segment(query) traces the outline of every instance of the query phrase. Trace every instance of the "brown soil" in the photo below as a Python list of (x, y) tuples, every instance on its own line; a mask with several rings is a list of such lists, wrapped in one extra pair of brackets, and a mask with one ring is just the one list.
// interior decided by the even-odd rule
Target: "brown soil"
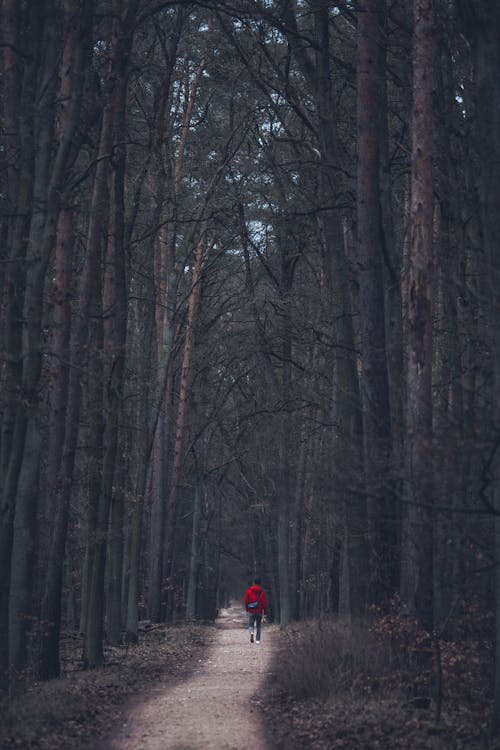
[(188, 679), (172, 688), (157, 686), (145, 700), (134, 708), (119, 731), (108, 743), (109, 750), (213, 750), (237, 750), (249, 746), (262, 750), (267, 748), (264, 729), (260, 719), (259, 696), (268, 678), (275, 634), (272, 629), (263, 629), (262, 644), (250, 644), (244, 610), (237, 605), (222, 611), (217, 622), (217, 631), (209, 649), (208, 657), (196, 668)]

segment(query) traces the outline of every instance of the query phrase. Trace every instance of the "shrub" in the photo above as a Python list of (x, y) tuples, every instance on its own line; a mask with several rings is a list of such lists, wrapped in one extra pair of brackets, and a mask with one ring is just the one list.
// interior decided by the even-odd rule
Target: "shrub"
[(431, 633), (422, 628), (398, 597), (394, 597), (386, 613), (378, 611), (372, 627), (372, 632), (379, 641), (390, 644), (392, 653), (399, 666), (396, 672), (402, 685), (407, 685), (407, 694), (418, 692), (419, 688), (431, 695), (438, 704), (445, 700), (474, 709), (480, 706), (486, 706), (492, 678), (491, 671), (493, 644), (492, 618), (473, 603), (460, 602), (452, 622), (447, 622), (448, 628), (437, 629)]
[(297, 699), (320, 697), (324, 698), (331, 694), (354, 690), (358, 693), (362, 691), (370, 692), (383, 690), (385, 679), (390, 675), (392, 662), (389, 645), (380, 642), (373, 636), (367, 624), (359, 623), (352, 626), (338, 619), (325, 618), (323, 619), (306, 621), (293, 626), (280, 634), (279, 655), (275, 676), (277, 689)]
[(287, 696), (297, 699), (320, 698), (346, 693), (383, 698), (392, 697), (408, 701), (415, 707), (428, 707), (432, 702), (439, 719), (442, 702), (474, 710), (486, 708), (491, 697), (493, 639), (489, 622), (479, 616), (472, 605), (463, 606), (454, 622), (453, 634), (428, 633), (408, 611), (399, 599), (395, 597), (385, 612), (373, 611), (371, 619), (350, 624), (337, 618), (326, 618), (298, 623), (280, 633), (279, 650), (275, 676), (276, 688)]

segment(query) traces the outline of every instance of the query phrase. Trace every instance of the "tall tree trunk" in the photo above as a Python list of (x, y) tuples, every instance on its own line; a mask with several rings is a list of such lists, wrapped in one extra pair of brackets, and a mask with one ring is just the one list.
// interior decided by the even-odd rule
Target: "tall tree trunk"
[[(435, 236), (440, 248), (439, 256), (436, 260), (435, 288), (436, 312), (433, 316), (435, 322), (433, 379), (438, 386), (434, 391), (433, 422), (435, 450), (434, 454), (440, 468), (436, 475), (434, 495), (439, 498), (449, 498), (448, 504), (457, 510), (468, 504), (463, 477), (468, 473), (465, 446), (462, 372), (466, 370), (466, 358), (461, 359), (464, 346), (463, 333), (459, 326), (459, 290), (464, 295), (466, 286), (455, 261), (457, 257), (461, 257), (463, 269), (467, 260), (460, 220), (462, 170), (453, 153), (449, 133), (455, 125), (458, 109), (455, 98), (455, 84), (452, 53), (448, 46), (441, 45), (437, 68), (438, 74), (439, 149), (437, 154), (439, 207), (435, 210)], [(457, 564), (462, 552), (456, 553), (463, 544), (460, 514), (437, 513), (434, 522), (434, 575), (433, 592), (436, 629), (441, 631), (444, 623), (451, 621), (449, 614), (460, 599), (464, 576), (460, 575)]]
[(94, 280), (89, 322), (87, 381), (87, 430), (86, 441), (89, 446), (88, 451), (87, 490), (88, 496), (87, 519), (87, 580), (86, 597), (82, 605), (86, 608), (83, 661), (86, 667), (93, 667), (103, 663), (103, 625), (104, 597), (103, 584), (109, 513), (101, 493), (103, 469), (104, 430), (105, 424), (103, 413), (104, 400), (103, 395), (103, 353), (104, 345), (101, 272)]
[(197, 611), (198, 574), (200, 562), (200, 534), (202, 513), (203, 497), (204, 488), (198, 477), (195, 484), (194, 493), (192, 531), (191, 548), (189, 564), (189, 575), (186, 602), (186, 616), (189, 618), (195, 618)]
[(357, 123), (358, 129), (357, 205), (358, 251), (360, 270), (360, 306), (361, 324), (364, 445), (364, 471), (366, 484), (370, 546), (370, 571), (369, 592), (372, 603), (379, 604), (391, 594), (391, 559), (394, 548), (393, 534), (395, 521), (392, 505), (390, 474), (391, 442), (390, 415), (385, 333), (384, 296), (382, 268), (382, 232), (380, 198), (380, 158), (382, 134), (381, 118), (387, 114), (379, 110), (385, 84), (383, 63), (385, 2), (381, 0), (365, 0), (358, 15)]
[(151, 516), (150, 543), (150, 575), (149, 598), (149, 616), (155, 622), (160, 622), (162, 617), (162, 598), (164, 559), (164, 544), (167, 520), (166, 505), (168, 497), (168, 477), (167, 464), (170, 446), (169, 435), (171, 404), (171, 397), (173, 386), (173, 370), (171, 367), (166, 385), (165, 401), (157, 431), (152, 470), (152, 490), (153, 496)]
[(434, 108), (435, 25), (434, 0), (414, 0), (413, 97), (412, 127), (411, 242), (409, 269), (408, 314), (408, 332), (409, 342), (407, 384), (407, 505), (403, 537), (401, 583), (402, 594), (411, 611), (415, 613), (424, 627), (430, 631), (433, 626), (433, 607), (432, 584), (433, 577), (432, 488), (433, 463), (432, 444), (432, 304), (434, 192), (433, 156), (434, 152)]
[(108, 555), (108, 587), (106, 599), (106, 615), (107, 627), (106, 631), (108, 642), (113, 645), (119, 645), (122, 640), (122, 625), (123, 619), (122, 615), (123, 585), (125, 514), (125, 501), (124, 496), (125, 488), (122, 476), (125, 469), (124, 462), (118, 455), (115, 468), (115, 480), (110, 515), (108, 541), (109, 546)]
[(334, 370), (334, 421), (336, 429), (333, 451), (333, 459), (338, 480), (336, 491), (344, 500), (347, 528), (350, 610), (353, 617), (361, 616), (365, 611), (367, 599), (368, 562), (366, 552), (366, 500), (362, 486), (358, 480), (362, 463), (362, 417), (354, 338), (352, 306), (350, 295), (350, 284), (340, 211), (327, 207), (336, 201), (336, 193), (340, 192), (339, 179), (340, 165), (330, 67), (329, 10), (319, 2), (315, 15), (319, 50), (317, 54), (317, 74), (313, 82), (318, 110), (320, 147), (322, 164), (319, 178), (320, 204), (323, 208), (321, 223), (325, 249), (325, 273), (336, 344)]
[(292, 474), (292, 422), (290, 401), (292, 397), (292, 343), (291, 318), (291, 301), (294, 271), (298, 256), (293, 257), (290, 251), (291, 239), (286, 234), (278, 239), (280, 254), (280, 267), (279, 310), (280, 324), (279, 330), (281, 349), (281, 368), (280, 399), (281, 403), (279, 449), (281, 471), (279, 478), (278, 503), (278, 561), (280, 604), (280, 626), (287, 627), (293, 615), (293, 605), (291, 597), (290, 544), (290, 527), (293, 479)]
[[(151, 460), (152, 490), (150, 536), (149, 579), (149, 615), (153, 622), (160, 622), (162, 615), (162, 589), (164, 558), (164, 546), (166, 515), (166, 506), (168, 494), (168, 474), (167, 463), (171, 405), (171, 396), (173, 385), (173, 370), (170, 366), (170, 355), (175, 338), (176, 318), (176, 300), (169, 298), (177, 293), (175, 258), (175, 252), (169, 253), (169, 244), (172, 251), (169, 233), (162, 228), (155, 244), (155, 280), (157, 304), (156, 314), (157, 357), (160, 362), (164, 342), (168, 342), (169, 357), (165, 364), (167, 375), (159, 417), (154, 437)], [(160, 183), (159, 193), (162, 197), (165, 192)], [(160, 180), (166, 181), (166, 174)]]
[[(121, 600), (121, 555), (123, 547), (117, 536), (123, 534), (122, 521), (123, 497), (117, 498), (113, 488), (115, 483), (119, 433), (119, 422), (122, 410), (125, 364), (125, 352), (127, 328), (127, 296), (125, 232), (125, 178), (126, 156), (125, 150), (127, 89), (127, 59), (119, 66), (115, 126), (115, 150), (111, 231), (108, 240), (105, 274), (104, 301), (105, 395), (105, 430), (102, 484), (100, 501), (103, 505), (103, 516), (108, 516), (110, 507), (116, 503), (118, 507), (112, 510), (114, 541), (113, 575), (111, 579), (115, 604), (114, 613), (119, 613), (118, 604)], [(112, 629), (108, 628), (108, 639), (115, 644), (121, 640), (121, 623), (114, 619)]]
[[(103, 227), (107, 227), (109, 188), (108, 184), (109, 158), (112, 150), (114, 122), (114, 76), (118, 43), (118, 29), (115, 21), (112, 32), (108, 76), (110, 87), (102, 114), (97, 162), (93, 185), (89, 225), (87, 230), (86, 253), (80, 284), (79, 305), (76, 319), (73, 346), (75, 359), (70, 375), (66, 440), (63, 459), (63, 477), (60, 503), (64, 506), (69, 505), (79, 429), (82, 400), (82, 370), (87, 360), (89, 336), (89, 323), (95, 280), (100, 272), (102, 236)], [(90, 571), (92, 567), (92, 559), (91, 550), (96, 529), (91, 527), (97, 522), (92, 513), (89, 517), (86, 563), (86, 592), (90, 584)], [(89, 635), (89, 627), (94, 628), (98, 627), (95, 622), (90, 625), (87, 618), (88, 594), (82, 602), (82, 623), (84, 627), (86, 639), (90, 637), (94, 644), (96, 639)], [(87, 653), (89, 646), (84, 646), (85, 660), (89, 660)], [(98, 644), (93, 650), (101, 648)]]
[(191, 394), (192, 370), (195, 336), (195, 327), (197, 319), (201, 292), (202, 272), (207, 252), (205, 227), (203, 227), (197, 246), (190, 293), (188, 303), (187, 325), (184, 345), (179, 396), (179, 403), (177, 417), (171, 490), (169, 499), (168, 520), (169, 525), (166, 543), (166, 567), (169, 590), (169, 610), (171, 610), (173, 593), (173, 580), (177, 523), (179, 508), (181, 483), (187, 432), (187, 420)]
[[(124, 352), (126, 333), (125, 265), (124, 252), (124, 176), (125, 156), (122, 143), (118, 144), (119, 154), (117, 159), (114, 186), (115, 209), (113, 227), (113, 235), (109, 247), (111, 256), (106, 279), (107, 329), (107, 341), (112, 351), (112, 360), (107, 381), (108, 412), (106, 426), (106, 450), (104, 458), (102, 479), (99, 490), (96, 548), (92, 563), (84, 649), (84, 659), (87, 666), (93, 668), (103, 663), (105, 569), (109, 516), (118, 439), (118, 418), (122, 393), (125, 361)], [(102, 117), (100, 152), (106, 150), (106, 155), (110, 154), (114, 137), (123, 137), (126, 100), (128, 66), (139, 0), (128, 0), (126, 8), (117, 0), (114, 5), (115, 15), (113, 22), (109, 80), (112, 87), (109, 104), (105, 111), (110, 119)], [(100, 242), (99, 232), (107, 222), (109, 193), (108, 178), (109, 165), (106, 160), (93, 196), (100, 195), (103, 224), (95, 227), (95, 235), (89, 236), (89, 246)]]
[(14, 522), (12, 548), (12, 576), (9, 603), (9, 661), (13, 675), (21, 673), (26, 663), (28, 626), (30, 620), (34, 538), (36, 534), (37, 504), (38, 492), (37, 481), (42, 443), (39, 436), (38, 386), (42, 370), (43, 304), (46, 272), (53, 248), (61, 196), (69, 154), (79, 116), (80, 96), (76, 96), (70, 103), (64, 129), (52, 160), (52, 148), (55, 129), (55, 107), (58, 61), (58, 29), (52, 18), (53, 8), (50, 3), (39, 9), (40, 17), (30, 19), (40, 31), (39, 39), (43, 39), (43, 49), (38, 78), (38, 96), (34, 120), (35, 149), (33, 193), (36, 210), (32, 214), (28, 241), (26, 291), (24, 302), (23, 362), (22, 385), (24, 396), (16, 415), (16, 431), (25, 438), (27, 450), (24, 450), (24, 440), (20, 441), (23, 456), (20, 465), (15, 455), (11, 454), (11, 462), (19, 466), (19, 476), (24, 476), (17, 486), (15, 514), (23, 521)]
[[(291, 583), (293, 616), (297, 621), (303, 613), (302, 605), (304, 551), (305, 519), (305, 495), (308, 484), (307, 479), (311, 465), (312, 449), (316, 442), (312, 426), (314, 419), (315, 407), (311, 405), (308, 411), (308, 417), (304, 421), (301, 428), (297, 476), (295, 491), (295, 500), (293, 510), (292, 533), (291, 541), (292, 551), (292, 558)], [(314, 361), (314, 355), (310, 356), (310, 361)], [(315, 367), (307, 369), (315, 371)], [(309, 391), (313, 392), (312, 386)]]
[(151, 462), (152, 484), (149, 573), (149, 616), (155, 622), (161, 621), (164, 542), (167, 490), (167, 451), (170, 395), (172, 387), (172, 371), (170, 359), (175, 336), (176, 320), (176, 279), (175, 246), (171, 240), (175, 230), (170, 221), (172, 208), (168, 203), (168, 195), (176, 195), (177, 185), (170, 185), (172, 171), (177, 174), (175, 167), (164, 167), (171, 162), (168, 147), (165, 156), (164, 134), (169, 127), (170, 110), (168, 106), (172, 96), (172, 77), (177, 57), (177, 50), (184, 18), (183, 8), (177, 8), (170, 47), (166, 56), (167, 68), (157, 115), (152, 152), (158, 155), (158, 167), (155, 172), (157, 204), (155, 214), (159, 220), (163, 217), (165, 221), (154, 244), (155, 266), (157, 357), (163, 367), (159, 380), (164, 387), (159, 389), (157, 403), (161, 402), (158, 415), (159, 423), (154, 431), (154, 445)]
[(69, 346), (71, 313), (70, 304), (74, 237), (72, 209), (61, 211), (56, 247), (56, 276), (54, 294), (54, 326), (52, 354), (54, 358), (52, 380), (49, 425), (49, 438), (46, 475), (47, 479), (47, 496), (44, 512), (47, 535), (45, 539), (45, 572), (40, 617), (43, 624), (41, 636), (39, 664), (39, 675), (41, 679), (50, 679), (60, 674), (59, 653), (59, 643), (64, 552), (68, 521), (67, 508), (62, 508), (56, 501), (59, 496), (60, 469), (64, 445), (66, 410), (68, 393), (70, 350)]
[[(402, 265), (406, 239), (404, 229), (398, 231), (400, 226), (405, 223), (404, 201), (396, 199), (397, 193), (396, 177), (393, 173), (392, 145), (394, 141), (394, 121), (389, 104), (392, 88), (387, 63), (391, 40), (386, 36), (382, 48), (383, 66), (385, 73), (385, 84), (381, 93), (380, 105), (382, 138), (380, 155), (381, 161), (380, 205), (382, 215), (384, 267), (387, 366), (391, 420), (391, 445), (392, 449), (391, 464), (391, 489), (396, 497), (402, 497), (402, 480), (405, 459), (404, 452), (405, 378), (403, 317)], [(399, 565), (402, 506), (398, 504), (394, 509), (397, 517), (394, 529), (396, 548), (393, 555), (393, 584), (398, 589), (400, 569)], [(399, 75), (403, 81), (410, 81), (411, 57), (410, 41), (405, 32), (402, 44), (404, 51), (399, 60)], [(406, 124), (410, 115), (411, 86), (405, 87), (403, 115), (405, 124), (400, 137), (404, 140), (409, 129)], [(408, 180), (406, 176), (402, 187), (403, 193)]]
[[(61, 468), (64, 446), (69, 379), (72, 265), (73, 261), (73, 208), (64, 208), (59, 217), (56, 250), (56, 275), (54, 295), (53, 331), (53, 371), (50, 392), (49, 440), (47, 458), (47, 492), (44, 512), (49, 532), (44, 553), (46, 563), (41, 608), (41, 620), (43, 624), (40, 648), (40, 675), (43, 680), (58, 676), (60, 671), (59, 656), (59, 643), (64, 554), (68, 523), (68, 506), (57, 502), (60, 497)], [(85, 3), (80, 14), (76, 0), (66, 0), (65, 7), (66, 26), (65, 47), (62, 61), (60, 95), (62, 110), (59, 127), (60, 137), (64, 137), (64, 130), (75, 106), (82, 96), (83, 65), (86, 60), (92, 15), (89, 3)]]
[(500, 736), (500, 450), (498, 444), (500, 437), (500, 256), (499, 248), (500, 226), (500, 190), (498, 180), (500, 165), (500, 49), (498, 43), (500, 31), (500, 6), (492, 0), (457, 0), (464, 17), (464, 30), (472, 44), (477, 96), (476, 103), (477, 139), (480, 161), (479, 198), (482, 241), (486, 258), (485, 273), (489, 282), (488, 342), (492, 356), (493, 378), (492, 392), (493, 416), (492, 444), (497, 447), (492, 466), (492, 499), (497, 514), (494, 521), (495, 569), (494, 585), (495, 597), (496, 635), (494, 701), (492, 732), (495, 737)]
[[(12, 451), (22, 460), (14, 439), (15, 415), (19, 399), (22, 370), (21, 346), (25, 276), (24, 260), (29, 223), (29, 210), (33, 181), (33, 141), (29, 110), (37, 68), (36, 47), (32, 50), (31, 62), (23, 69), (20, 33), (21, 9), (16, 0), (4, 0), (1, 9), (2, 35), (2, 81), (3, 85), (2, 110), (2, 125), (5, 149), (2, 161), (7, 172), (7, 228), (2, 230), (7, 234), (9, 264), (7, 266), (5, 292), (5, 310), (3, 324), (3, 355), (5, 363), (2, 380), (2, 415), (0, 453), (0, 568), (3, 572), (0, 578), (0, 690), (8, 688), (8, 606), (15, 492), (19, 468), (10, 466), (10, 482), (7, 474)], [(23, 95), (20, 102), (19, 93), (22, 89)], [(5, 290), (2, 284), (2, 299)]]
[[(134, 461), (131, 480), (129, 518), (129, 526), (126, 544), (126, 563), (127, 583), (125, 603), (126, 614), (125, 635), (126, 643), (138, 643), (138, 603), (139, 599), (142, 537), (144, 514), (144, 504), (149, 472), (149, 464), (155, 430), (151, 426), (151, 393), (147, 384), (142, 387), (141, 397), (135, 409), (136, 426), (133, 453)], [(154, 339), (154, 312), (149, 303), (141, 305), (138, 314), (141, 337), (138, 343), (136, 355), (137, 359), (139, 376), (144, 383), (153, 363)], [(154, 299), (153, 284), (154, 275), (153, 270), (154, 266), (152, 253), (146, 259), (144, 280), (140, 296), (146, 300)]]

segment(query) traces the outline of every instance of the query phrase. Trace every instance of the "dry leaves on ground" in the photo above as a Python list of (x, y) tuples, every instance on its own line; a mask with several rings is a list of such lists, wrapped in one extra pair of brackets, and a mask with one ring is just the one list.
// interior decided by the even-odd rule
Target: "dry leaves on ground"
[(301, 701), (289, 699), (272, 692), (262, 704), (271, 747), (275, 750), (332, 750), (338, 748), (344, 750), (375, 750), (379, 748), (386, 750), (479, 750), (485, 747), (484, 741), (487, 731), (487, 723), (484, 717), (473, 716), (466, 710), (447, 713), (437, 726), (430, 717), (405, 710), (403, 705), (394, 700), (357, 700), (352, 697), (331, 698), (324, 701), (310, 699)]
[(33, 685), (26, 694), (10, 702), (4, 701), (0, 706), (0, 748), (20, 748), (26, 750), (82, 750), (98, 747), (117, 725), (125, 720), (131, 703), (154, 685), (160, 683), (174, 684), (189, 675), (192, 666), (204, 658), (205, 647), (213, 634), (213, 630), (207, 626), (186, 625), (177, 627), (163, 627), (144, 633), (141, 645), (106, 649), (106, 667), (89, 671), (73, 670), (60, 679)]

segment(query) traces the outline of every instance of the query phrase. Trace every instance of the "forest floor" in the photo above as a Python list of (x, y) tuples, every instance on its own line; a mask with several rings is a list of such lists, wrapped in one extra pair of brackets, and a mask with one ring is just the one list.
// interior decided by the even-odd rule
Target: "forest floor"
[(109, 738), (125, 726), (133, 709), (146, 700), (151, 691), (167, 691), (180, 682), (186, 681), (205, 659), (215, 634), (215, 628), (206, 625), (187, 624), (173, 627), (156, 627), (141, 633), (139, 646), (106, 648), (106, 665), (102, 668), (82, 671), (80, 662), (81, 646), (79, 639), (67, 638), (64, 649), (64, 676), (52, 681), (32, 684), (27, 693), (10, 701), (3, 699), (0, 703), (0, 750), (103, 750), (109, 746)]
[(27, 694), (10, 703), (0, 704), (0, 750), (19, 748), (23, 750), (171, 750), (239, 750), (249, 745), (258, 750), (267, 750), (265, 732), (260, 717), (260, 688), (266, 680), (271, 659), (276, 628), (267, 628), (261, 644), (250, 644), (242, 607), (233, 607), (221, 612), (214, 626), (190, 625), (160, 628), (144, 633), (141, 645), (131, 649), (109, 649), (106, 667), (88, 672), (72, 670), (62, 679), (34, 685)]
[(106, 667), (92, 671), (68, 670), (64, 678), (34, 685), (24, 696), (12, 702), (0, 704), (0, 750), (19, 748), (26, 750), (159, 750), (239, 750), (250, 746), (256, 750), (377, 750), (479, 750), (485, 748), (485, 717), (461, 711), (446, 713), (438, 726), (424, 714), (409, 712), (395, 696), (362, 696), (360, 692), (332, 695), (327, 699), (293, 699), (280, 681), (283, 665), (298, 656), (291, 644), (274, 626), (264, 626), (261, 645), (250, 644), (246, 627), (246, 617), (241, 607), (234, 606), (221, 612), (214, 626), (188, 624), (176, 627), (163, 626), (143, 633), (140, 646), (108, 650)]

